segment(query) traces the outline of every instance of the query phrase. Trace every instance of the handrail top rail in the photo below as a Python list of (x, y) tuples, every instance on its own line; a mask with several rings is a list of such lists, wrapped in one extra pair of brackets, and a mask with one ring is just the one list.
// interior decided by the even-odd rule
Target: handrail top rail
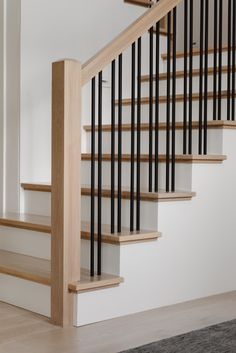
[(115, 59), (129, 47), (134, 42), (149, 30), (153, 26), (159, 21), (163, 18), (174, 8), (183, 0), (161, 0), (152, 7), (152, 8), (147, 11), (135, 21), (126, 29), (107, 45), (90, 59), (82, 65), (82, 85), (84, 85), (88, 82), (110, 63)]

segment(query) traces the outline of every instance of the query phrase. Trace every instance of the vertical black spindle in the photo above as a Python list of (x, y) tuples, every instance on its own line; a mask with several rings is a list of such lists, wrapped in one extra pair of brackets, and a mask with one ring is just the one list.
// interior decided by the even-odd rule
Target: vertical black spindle
[(227, 70), (227, 120), (230, 120), (231, 112), (230, 113), (231, 101), (231, 36), (232, 12), (232, 1), (230, 0), (228, 0), (228, 18), (227, 16), (228, 24), (228, 51)]
[(99, 72), (98, 83), (98, 219), (97, 250), (97, 273), (100, 277), (101, 273), (101, 257), (102, 225), (102, 72)]
[(202, 152), (202, 127), (203, 99), (203, 57), (204, 37), (204, 0), (201, 0), (200, 5), (200, 46), (199, 67), (199, 129), (198, 134), (199, 132), (198, 139), (198, 151), (201, 156)]
[(138, 40), (138, 49), (137, 78), (137, 173), (136, 177), (137, 179), (136, 184), (137, 182), (136, 189), (137, 187), (136, 196), (136, 230), (139, 231), (140, 229), (140, 163), (141, 141), (141, 57), (142, 41), (140, 37)]
[(122, 82), (123, 58), (122, 54), (120, 54), (119, 57), (118, 62), (119, 70), (118, 77), (119, 75), (118, 82), (118, 197), (117, 204), (118, 212), (117, 221), (118, 233), (122, 232), (121, 231), (121, 222), (122, 200), (122, 86), (123, 82)]
[(233, 1), (233, 24), (232, 45), (232, 106), (231, 117), (234, 122), (235, 119), (235, 73), (236, 57), (235, 53), (236, 39), (236, 1), (234, 0)]
[(149, 47), (149, 192), (152, 192), (152, 165), (153, 159), (152, 161), (153, 151), (153, 26), (150, 30)]
[(171, 68), (171, 12), (168, 13), (167, 26), (167, 77), (167, 92), (166, 113), (166, 192), (170, 192), (169, 180), (170, 182), (170, 104), (171, 78), (170, 72)]
[(203, 145), (203, 152), (206, 156), (207, 152), (207, 122), (208, 118), (207, 114), (208, 110), (208, 41), (209, 27), (208, 23), (209, 19), (209, 0), (205, 0), (205, 53), (204, 82), (204, 130), (203, 134), (204, 138)]
[(176, 75), (176, 38), (177, 32), (176, 34), (177, 28), (177, 9), (176, 6), (173, 10), (173, 49), (172, 53), (173, 57), (172, 81), (172, 161), (171, 182), (171, 191), (174, 192), (175, 190), (175, 136), (176, 130), (175, 132), (176, 126)]
[(188, 133), (189, 131), (188, 138), (189, 139), (188, 152), (190, 154), (192, 154), (192, 113), (193, 93), (193, 82), (192, 84), (193, 76), (193, 2), (194, 1), (190, 0), (190, 11), (189, 9), (190, 15), (190, 22), (189, 41), (189, 118), (188, 125), (189, 128)]
[(95, 215), (95, 112), (96, 114), (95, 107), (95, 99), (96, 101), (95, 92), (95, 87), (96, 81), (95, 76), (92, 80), (91, 93), (91, 128), (92, 126), (91, 133), (91, 198), (90, 202), (91, 200), (90, 230), (91, 239), (90, 248), (90, 275), (94, 277), (94, 237)]
[(155, 192), (158, 192), (159, 182), (159, 176), (158, 178), (159, 170), (159, 103), (160, 87), (159, 83), (160, 67), (160, 22), (156, 23), (156, 66), (155, 85), (156, 89), (155, 96), (155, 144)]
[(187, 74), (188, 66), (188, 0), (185, 0), (184, 5), (184, 82), (184, 92), (183, 113), (183, 154), (187, 154), (187, 99), (188, 79), (188, 72)]
[(214, 0), (214, 66), (213, 73), (214, 71), (213, 78), (213, 120), (216, 120), (217, 110), (217, 49), (218, 35), (217, 37), (218, 31), (218, 0)]
[(111, 233), (114, 234), (115, 230), (115, 82), (116, 64), (115, 60), (112, 61), (111, 74)]
[(218, 49), (219, 53), (219, 57), (218, 64), (219, 62), (218, 73), (219, 71), (218, 78), (218, 120), (221, 120), (221, 110), (222, 85), (222, 45), (223, 27), (223, 0), (219, 0), (219, 47)]
[(135, 95), (136, 71), (135, 67), (136, 63), (136, 44), (134, 43), (132, 44), (131, 73), (131, 160), (130, 187), (130, 231), (132, 232), (134, 229), (134, 173), (135, 155), (134, 157), (135, 151)]

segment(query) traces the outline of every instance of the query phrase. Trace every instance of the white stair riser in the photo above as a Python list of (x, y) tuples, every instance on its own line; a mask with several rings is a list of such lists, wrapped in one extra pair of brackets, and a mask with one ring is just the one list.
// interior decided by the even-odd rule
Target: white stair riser
[[(176, 166), (176, 190), (182, 190), (191, 191), (191, 179), (192, 177), (191, 172), (192, 168), (191, 164), (177, 163)], [(147, 190), (149, 183), (149, 163), (141, 163), (141, 181), (140, 179), (141, 186), (141, 190)], [(124, 162), (122, 165), (122, 185), (124, 189), (130, 188), (130, 172), (131, 168), (130, 166), (130, 162)], [(110, 162), (103, 162), (102, 181), (102, 185), (105, 187), (110, 187), (111, 183), (111, 166)], [(158, 177), (159, 175), (159, 189), (165, 190), (166, 185), (166, 163), (160, 163)], [(90, 178), (91, 171), (90, 162), (83, 162), (82, 175), (82, 183), (87, 183)], [(117, 161), (115, 164), (116, 175), (115, 176), (115, 186), (117, 190)], [(136, 184), (136, 163), (135, 165), (135, 186)], [(153, 162), (153, 181), (154, 179), (154, 169), (155, 167)], [(170, 168), (171, 171), (171, 165)], [(97, 179), (96, 182), (97, 185)]]
[[(141, 212), (142, 216), (141, 221), (141, 228), (149, 230), (158, 229), (157, 209), (158, 207), (157, 203), (153, 202), (149, 202), (143, 201), (141, 204)], [(122, 227), (130, 227), (130, 200), (122, 200)], [(102, 198), (102, 223), (109, 225), (111, 220), (110, 213), (110, 208), (111, 200), (108, 198)], [(90, 197), (82, 196), (82, 205), (81, 214), (82, 220), (90, 222), (90, 204), (91, 200)], [(115, 218), (117, 222), (117, 200), (116, 198), (115, 211)], [(97, 215), (97, 199), (96, 197), (95, 208), (95, 215)]]
[[(141, 108), (141, 120), (144, 124), (149, 122), (149, 104), (143, 104)], [(131, 106), (123, 106), (123, 113), (122, 117), (123, 123), (130, 123), (131, 119)], [(176, 102), (176, 121), (183, 121), (183, 101), (179, 102)], [(161, 103), (159, 106), (159, 116), (160, 122), (166, 122), (166, 103)], [(193, 105), (192, 110), (193, 108), (192, 119), (197, 121), (199, 117), (199, 100), (193, 101)], [(227, 114), (226, 116), (227, 108), (227, 100), (228, 99), (224, 98), (220, 101), (222, 102), (221, 119), (223, 120), (227, 120)], [(207, 108), (208, 116), (208, 120), (213, 120), (213, 100), (208, 98), (208, 110)], [(105, 114), (103, 120), (103, 124), (111, 123), (110, 113), (106, 115)], [(155, 119), (155, 107), (153, 104), (153, 122)], [(170, 118), (171, 120), (172, 103), (170, 108)], [(204, 113), (203, 115), (204, 109), (202, 115), (202, 119), (204, 119)], [(118, 119), (116, 116), (116, 121)]]
[[(147, 202), (141, 201), (142, 223), (142, 228), (149, 229), (154, 230), (152, 229), (157, 229), (157, 218), (156, 213), (157, 207), (157, 203), (153, 202)], [(82, 221), (90, 221), (90, 202), (91, 200), (89, 196), (82, 196), (82, 203), (81, 216)], [(129, 227), (130, 223), (129, 215), (130, 213), (130, 200), (122, 200), (122, 226)], [(103, 198), (102, 201), (103, 206), (102, 219), (102, 224), (110, 224), (110, 198)], [(31, 192), (31, 202), (34, 202), (35, 195), (37, 192), (33, 191), (35, 192)], [(186, 181), (191, 179), (185, 176), (182, 178), (178, 178)], [(188, 183), (183, 183), (183, 187), (184, 185), (188, 187)], [(48, 198), (45, 197), (45, 203), (47, 202)], [(45, 204), (42, 202), (42, 210)], [(145, 190), (148, 188), (145, 186)], [(88, 178), (87, 183), (88, 185)], [(117, 204), (117, 198), (116, 201)], [(178, 176), (178, 171), (177, 174)], [(89, 179), (90, 181), (90, 176)], [(97, 206), (97, 201), (96, 204)], [(150, 217), (151, 214), (151, 219)], [(30, 210), (29, 211), (30, 214)]]
[(0, 301), (2, 301), (28, 310), (45, 316), (50, 317), (50, 287), (32, 282), (20, 279), (13, 277), (0, 274)]
[[(24, 212), (27, 213), (45, 216), (50, 216), (51, 212), (51, 197), (50, 193), (40, 192), (24, 191)], [(33, 199), (32, 197), (33, 194)]]
[[(183, 94), (184, 90), (184, 82), (183, 78), (178, 78), (176, 81), (176, 93), (179, 94)], [(199, 93), (199, 76), (195, 76), (197, 77), (193, 77), (192, 84), (193, 82), (193, 93)], [(159, 84), (160, 90), (160, 95), (162, 95), (166, 94), (167, 90), (167, 82), (166, 80), (162, 81), (162, 79)], [(149, 94), (149, 82), (143, 82), (142, 87), (142, 96), (148, 96)], [(208, 76), (208, 90), (209, 92), (213, 92), (213, 75)], [(223, 74), (222, 77), (222, 90), (227, 90), (227, 74)], [(155, 81), (153, 81), (154, 93), (155, 91)], [(172, 90), (172, 79), (171, 81), (171, 92)], [(188, 86), (189, 84), (189, 79), (188, 81)], [(132, 94), (128, 95), (131, 96), (131, 95)], [(217, 88), (218, 90), (218, 85)]]
[[(120, 246), (102, 243), (102, 272), (107, 273), (115, 275), (119, 275), (120, 273)], [(88, 240), (83, 240), (82, 238), (81, 245), (81, 264), (82, 268), (89, 269), (90, 269), (90, 241)], [(96, 270), (97, 258), (97, 242), (95, 242), (95, 268)]]
[(48, 234), (41, 233), (17, 228), (5, 227), (0, 226), (0, 249), (13, 252), (44, 259), (50, 259), (51, 253), (50, 255), (51, 241), (51, 236)]
[[(219, 129), (208, 129), (208, 154), (222, 154), (222, 131)], [(131, 131), (122, 131), (122, 153), (127, 154), (131, 153)], [(141, 131), (141, 154), (149, 154), (149, 131)], [(103, 131), (103, 153), (107, 154), (111, 154), (111, 132), (107, 132)], [(176, 130), (176, 154), (183, 154), (183, 130)], [(166, 131), (160, 129), (159, 136), (159, 154), (166, 154)], [(193, 129), (192, 134), (192, 139), (193, 146), (192, 154), (198, 154), (198, 141), (199, 133), (197, 129)], [(87, 150), (89, 154), (91, 150), (91, 134), (89, 131), (87, 134)], [(118, 151), (118, 134), (116, 131), (115, 140), (116, 154)], [(153, 151), (155, 151), (155, 134), (153, 131)], [(136, 131), (135, 133), (135, 151), (136, 149)], [(96, 153), (97, 151), (97, 142), (96, 144)], [(97, 140), (97, 133), (96, 135), (96, 142)]]

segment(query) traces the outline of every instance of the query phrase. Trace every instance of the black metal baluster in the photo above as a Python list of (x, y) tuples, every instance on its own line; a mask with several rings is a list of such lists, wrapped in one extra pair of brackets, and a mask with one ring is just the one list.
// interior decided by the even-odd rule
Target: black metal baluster
[(202, 152), (202, 126), (203, 100), (203, 56), (204, 36), (204, 0), (201, 0), (200, 5), (200, 46), (199, 67), (199, 129), (198, 134), (199, 132), (198, 139), (198, 151), (201, 156)]
[(185, 0), (184, 5), (184, 92), (183, 113), (183, 154), (187, 154), (187, 100), (188, 80), (188, 71), (187, 73), (188, 67), (188, 0)]
[(233, 1), (233, 25), (232, 44), (232, 106), (231, 117), (234, 122), (235, 120), (235, 77), (236, 71), (235, 73), (236, 57), (235, 53), (236, 39), (236, 1), (234, 0)]
[(159, 83), (160, 67), (160, 22), (159, 22), (157, 23), (156, 24), (156, 69), (155, 82), (156, 92), (155, 103), (155, 192), (158, 192), (159, 182), (159, 175), (158, 177), (159, 171), (159, 103), (160, 87)]
[(96, 115), (95, 108), (95, 103), (96, 99), (95, 94), (95, 87), (96, 81), (95, 76), (92, 80), (91, 93), (91, 145), (91, 198), (90, 223), (90, 235), (91, 239), (90, 248), (90, 274), (93, 278), (94, 274), (94, 237), (95, 229), (94, 231), (95, 225), (95, 113)]
[(153, 153), (153, 26), (150, 30), (150, 34), (149, 53), (149, 192), (152, 192), (153, 183), (152, 180), (152, 167), (153, 159), (152, 161)]
[(139, 231), (140, 229), (140, 163), (141, 141), (141, 62), (142, 58), (141, 57), (142, 41), (140, 37), (138, 40), (138, 56), (137, 71), (138, 69), (137, 76), (137, 176), (136, 174), (137, 179), (136, 184), (137, 182), (136, 189), (137, 187), (136, 196), (136, 230)]
[(99, 73), (98, 82), (98, 218), (97, 251), (97, 273), (99, 277), (101, 274), (101, 253), (102, 231), (102, 72)]
[(231, 0), (228, 0), (228, 18), (227, 16), (228, 22), (228, 54), (227, 73), (227, 120), (230, 120), (231, 116), (230, 105), (231, 107), (231, 37), (232, 13), (232, 4)]
[(204, 138), (203, 145), (203, 151), (206, 156), (207, 153), (207, 125), (208, 115), (207, 117), (208, 109), (208, 40), (209, 28), (208, 24), (209, 16), (209, 0), (205, 0), (205, 53), (204, 82), (204, 130), (203, 134)]
[(213, 120), (216, 120), (217, 114), (217, 49), (218, 35), (217, 37), (218, 31), (218, 0), (214, 0), (214, 63), (213, 86)]
[(111, 74), (111, 233), (114, 234), (115, 230), (115, 82), (116, 64), (115, 60), (112, 61)]
[(136, 52), (136, 44), (134, 43), (132, 44), (131, 73), (131, 125), (131, 160), (130, 187), (130, 231), (132, 232), (134, 229), (134, 179), (135, 155), (134, 157), (135, 151), (135, 99), (135, 92), (136, 72), (135, 68), (136, 62), (135, 58)]
[(177, 32), (176, 34), (177, 28), (177, 23), (176, 25), (177, 19), (177, 9), (176, 6), (173, 10), (173, 59), (172, 80), (172, 161), (171, 182), (171, 191), (174, 192), (175, 190), (175, 145), (176, 115), (176, 38)]
[(120, 54), (118, 59), (119, 71), (118, 76), (119, 74), (118, 85), (118, 199), (117, 201), (118, 215), (117, 219), (118, 233), (121, 233), (122, 219), (121, 220), (122, 214), (121, 216), (122, 206), (122, 86), (123, 82), (122, 82), (123, 58), (122, 54)]
[(218, 72), (219, 70), (218, 81), (218, 120), (221, 120), (221, 110), (222, 85), (222, 44), (223, 26), (223, 0), (219, 0), (219, 50), (219, 65)]
[(170, 99), (171, 77), (170, 73), (171, 67), (171, 12), (168, 13), (167, 26), (167, 56), (167, 93), (166, 114), (166, 192), (170, 192), (170, 184), (169, 186), (170, 178)]
[(189, 114), (188, 129), (189, 127), (188, 133), (189, 131), (188, 138), (189, 142), (188, 149), (188, 153), (192, 155), (192, 112), (193, 92), (193, 85), (192, 81), (193, 77), (193, 2), (194, 1), (190, 0), (190, 22), (189, 41)]

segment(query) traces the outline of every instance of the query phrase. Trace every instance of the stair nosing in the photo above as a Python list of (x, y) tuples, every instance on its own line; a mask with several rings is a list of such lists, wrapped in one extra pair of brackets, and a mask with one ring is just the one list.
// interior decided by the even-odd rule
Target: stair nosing
[[(176, 58), (183, 58), (184, 56), (184, 51), (180, 51), (176, 53)], [(193, 56), (198, 56), (200, 53), (200, 49), (198, 48), (194, 48), (193, 51)], [(208, 55), (210, 55), (214, 53), (214, 48), (209, 48), (208, 51)], [(167, 53), (162, 54), (161, 56), (163, 60), (167, 60)], [(224, 52), (228, 51), (228, 46), (224, 46), (223, 48), (222, 46), (222, 52)], [(187, 56), (190, 56), (190, 52), (189, 53), (188, 51)], [(217, 53), (219, 50), (219, 48), (217, 48)], [(231, 52), (233, 48), (234, 47), (231, 47)], [(203, 54), (205, 54), (205, 51), (203, 51)], [(171, 56), (172, 58), (172, 55)]]
[[(184, 71), (182, 70), (177, 70), (176, 73), (176, 79), (179, 79), (184, 78)], [(167, 80), (167, 72), (162, 72), (164, 73), (160, 73), (159, 78), (160, 81), (164, 81)], [(141, 77), (141, 81), (142, 83), (149, 82), (150, 78), (150, 75), (144, 75)], [(193, 72), (193, 77), (196, 77), (200, 75), (200, 70), (198, 69), (194, 69)], [(208, 75), (214, 75), (214, 67), (210, 67), (209, 69), (208, 67)], [(228, 68), (227, 66), (223, 66), (222, 69), (222, 73), (224, 74), (228, 72)], [(153, 74), (153, 80), (157, 79), (156, 78), (155, 74), (154, 76)], [(173, 74), (172, 71), (170, 74), (172, 79)], [(230, 69), (231, 73), (233, 71), (232, 66)], [(219, 72), (219, 68), (217, 68), (217, 73)], [(187, 76), (189, 76), (189, 70), (187, 73)], [(203, 73), (204, 75), (205, 71), (203, 68)]]
[[(125, 106), (130, 106), (132, 103), (132, 99), (130, 98), (123, 98), (122, 101), (122, 105)], [(184, 98), (184, 94), (180, 93), (182, 94), (176, 94), (176, 103), (181, 102), (183, 102)], [(149, 97), (142, 97), (141, 100), (141, 105), (148, 105), (150, 101)], [(165, 96), (160, 96), (159, 99), (159, 104), (165, 104), (167, 101), (167, 97)], [(192, 101), (198, 101), (200, 96), (199, 93), (193, 93), (192, 97)], [(225, 90), (221, 92), (221, 99), (226, 99), (228, 96), (228, 92)], [(208, 92), (207, 96), (208, 100), (212, 100), (214, 96), (214, 92), (210, 91), (212, 92)], [(116, 107), (119, 103), (119, 102), (117, 99), (115, 102)], [(156, 99), (157, 98), (153, 97), (153, 104), (155, 103)], [(216, 98), (219, 98), (218, 92), (217, 91)], [(232, 92), (229, 93), (230, 97), (232, 96)], [(189, 94), (187, 97), (187, 100), (189, 100)], [(172, 101), (172, 95), (170, 98), (170, 101)], [(135, 101), (135, 104), (137, 104), (137, 98)], [(236, 91), (235, 93), (235, 98), (236, 96)], [(203, 98), (204, 100), (204, 95)]]
[[(207, 127), (210, 129), (236, 129), (236, 121), (220, 120), (212, 120), (207, 122)], [(112, 124), (103, 124), (102, 127), (102, 131), (105, 132), (111, 132), (112, 128)], [(127, 123), (123, 123), (125, 124), (122, 124), (122, 131), (131, 131), (131, 124)], [(149, 131), (149, 123), (141, 123), (140, 127), (141, 131)], [(175, 127), (176, 130), (181, 130), (185, 127), (184, 126), (183, 122), (176, 122)], [(159, 125), (159, 130), (166, 130), (167, 126), (168, 125), (164, 122), (160, 122)], [(192, 129), (198, 129), (199, 127), (199, 122), (197, 121), (193, 121), (192, 124)], [(84, 125), (83, 127), (86, 132), (90, 133), (92, 129), (91, 130), (91, 125)], [(115, 131), (118, 131), (118, 125), (115, 125)], [(98, 131), (98, 125), (95, 126), (95, 131)], [(155, 130), (156, 128), (154, 124), (153, 123), (152, 129)], [(170, 124), (170, 129), (172, 129), (172, 124)], [(135, 125), (135, 130), (137, 130), (137, 125)], [(188, 125), (187, 123), (187, 127), (188, 129)]]

